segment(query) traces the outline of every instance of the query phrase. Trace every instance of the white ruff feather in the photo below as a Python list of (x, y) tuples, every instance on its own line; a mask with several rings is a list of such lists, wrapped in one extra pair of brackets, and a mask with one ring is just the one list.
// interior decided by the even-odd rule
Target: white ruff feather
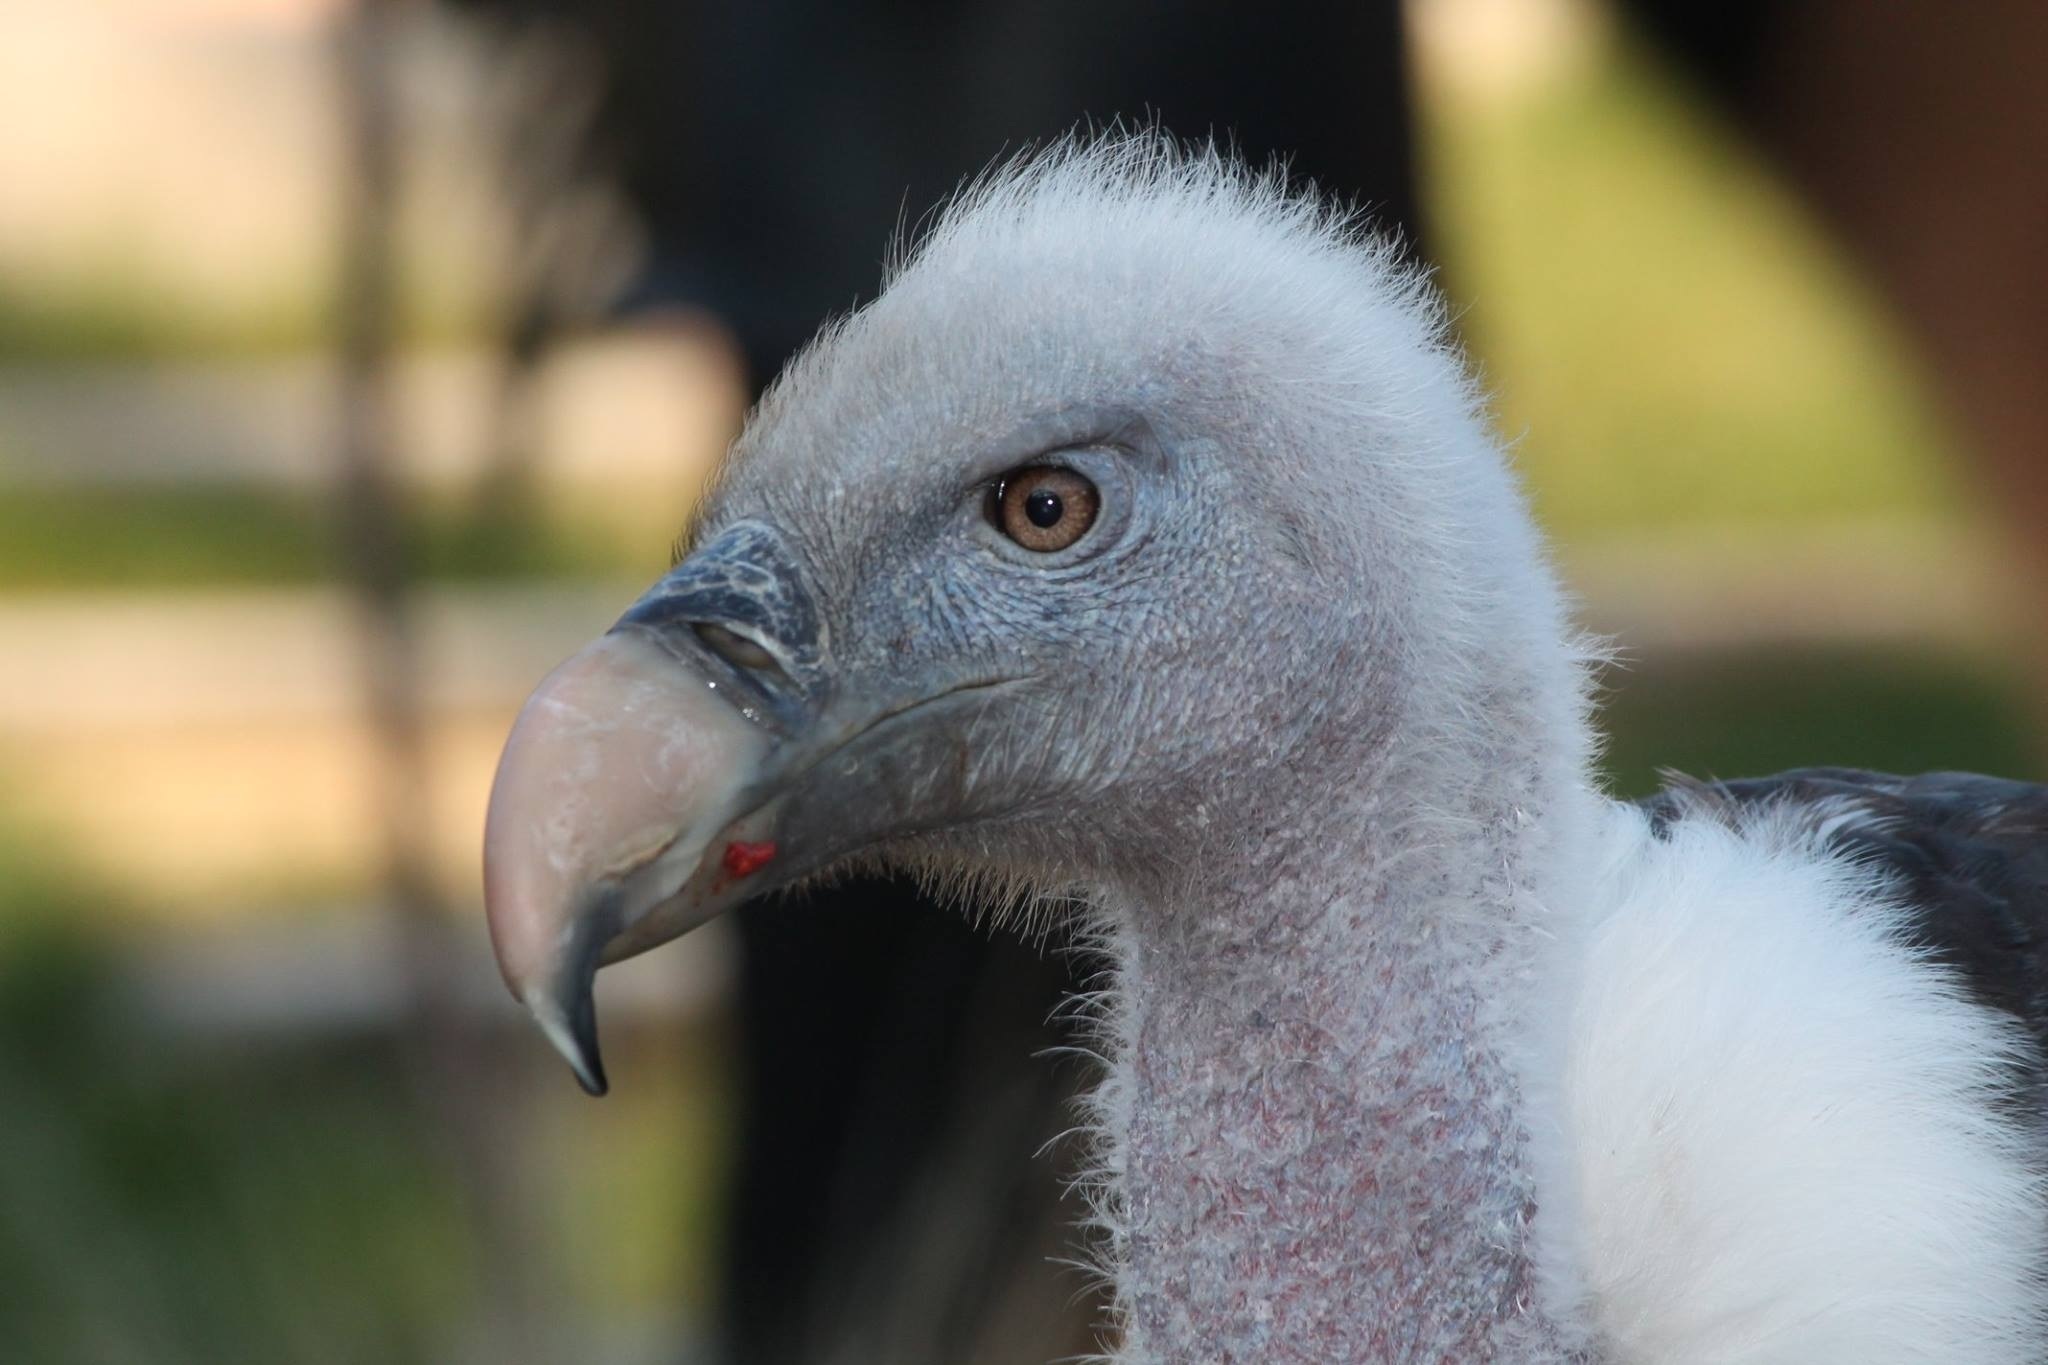
[[(1097, 1104), (1100, 1221), (1131, 1362), (1611, 1362), (1615, 1365), (2011, 1365), (2043, 1359), (2043, 1200), (2035, 1141), (1999, 1106), (2018, 1038), (1897, 940), (1881, 887), (1785, 829), (1680, 821), (1668, 842), (1593, 789), (1583, 647), (1575, 640), (1542, 551), (1427, 289), (1338, 215), (1221, 161), (1142, 137), (1066, 149), (1012, 167), (965, 195), (872, 307), (800, 365), (763, 420), (792, 392), (841, 423), (889, 404), (835, 357), (841, 342), (895, 355), (899, 374), (973, 359), (991, 424), (1025, 391), (1049, 405), (1119, 392), (1134, 364), (1224, 440), (1297, 501), (1302, 562), (1356, 563), (1361, 603), (1330, 637), (1323, 728), (1306, 748), (1249, 711), (1230, 727), (1228, 808), (1203, 796), (1144, 861), (1097, 877), (1103, 936), (1120, 962), (1101, 1025), (1112, 1059)], [(1070, 359), (1099, 344), (1100, 367), (1051, 379), (1018, 334)], [(963, 288), (988, 325), (966, 336), (928, 323), (958, 313)], [(1274, 655), (1322, 645), (1249, 620)]]
[(1552, 1005), (1569, 1016), (1560, 1128), (1547, 1136), (1562, 1198), (1544, 1250), (1555, 1283), (1576, 1285), (1614, 1360), (1665, 1365), (1958, 1363), (2011, 1365), (2042, 1360), (2043, 1209), (2037, 1145), (1999, 1108), (2028, 1044), (2011, 1022), (1980, 1007), (1898, 941), (1896, 913), (1868, 875), (1827, 859), (1812, 833), (1769, 818), (1737, 833), (1705, 818), (1680, 821), (1668, 842), (1651, 839), (1637, 811), (1613, 811), (1591, 907), (1564, 945)]

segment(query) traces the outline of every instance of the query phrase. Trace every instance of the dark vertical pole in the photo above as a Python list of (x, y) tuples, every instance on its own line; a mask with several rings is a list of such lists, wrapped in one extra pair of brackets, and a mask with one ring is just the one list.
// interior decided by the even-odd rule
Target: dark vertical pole
[(405, 0), (358, 0), (346, 11), (339, 37), (340, 99), (345, 146), (342, 245), (335, 318), (339, 368), (336, 468), (343, 574), (357, 608), (365, 703), (374, 747), (375, 801), (387, 902), (395, 919), (406, 988), (405, 1057), (420, 1121), (462, 1199), (484, 1289), (464, 1327), (489, 1359), (516, 1363), (553, 1358), (541, 1330), (547, 1307), (538, 1294), (531, 1203), (521, 1197), (517, 1143), (522, 1128), (512, 1094), (493, 1082), (489, 1040), (463, 1016), (461, 942), (432, 877), (432, 795), (419, 640), (410, 608), (408, 553), (394, 466), (396, 458), (389, 389), (395, 318), (393, 211), (397, 197), (398, 123), (391, 65)]

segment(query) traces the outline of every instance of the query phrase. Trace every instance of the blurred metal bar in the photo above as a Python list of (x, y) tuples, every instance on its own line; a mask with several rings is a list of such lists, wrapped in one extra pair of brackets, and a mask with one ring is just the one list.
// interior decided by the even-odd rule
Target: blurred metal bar
[(336, 469), (343, 575), (357, 602), (364, 696), (377, 748), (375, 798), (383, 843), (386, 892), (400, 937), (412, 1047), (412, 1082), (425, 1133), (438, 1144), (451, 1181), (463, 1190), (482, 1282), (469, 1335), (480, 1358), (516, 1362), (559, 1359), (543, 1329), (554, 1316), (537, 1269), (535, 1211), (522, 1194), (519, 1141), (525, 1129), (490, 1055), (488, 1042), (460, 1004), (461, 959), (453, 922), (434, 887), (428, 831), (432, 806), (422, 691), (422, 654), (409, 594), (409, 557), (396, 479), (390, 377), (396, 327), (395, 208), (398, 200), (399, 120), (394, 71), (405, 0), (357, 0), (342, 17), (338, 53), (345, 147), (341, 266), (335, 317), (338, 369)]

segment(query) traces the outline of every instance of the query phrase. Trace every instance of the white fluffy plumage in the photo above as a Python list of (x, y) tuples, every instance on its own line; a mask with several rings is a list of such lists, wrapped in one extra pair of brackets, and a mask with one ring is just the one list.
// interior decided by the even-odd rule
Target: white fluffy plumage
[(1542, 1220), (1538, 1249), (1560, 1312), (1583, 1314), (1609, 1358), (1629, 1365), (2011, 1363), (2042, 1359), (2044, 1222), (2039, 1142), (2005, 1106), (2031, 1044), (2009, 1019), (1980, 1006), (1905, 941), (1898, 905), (1871, 872), (1845, 864), (1795, 812), (1770, 812), (1736, 829), (1704, 817), (1675, 823), (1668, 840), (1653, 838), (1638, 811), (1611, 809), (1586, 910), (1568, 917), (1551, 987), (1568, 1029), (1551, 1122), (1536, 1128), (1538, 1171), (1553, 1171), (1559, 1215)]

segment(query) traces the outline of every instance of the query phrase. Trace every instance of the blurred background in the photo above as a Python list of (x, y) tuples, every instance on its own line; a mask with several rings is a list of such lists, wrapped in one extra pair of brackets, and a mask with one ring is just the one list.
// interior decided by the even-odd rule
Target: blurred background
[[(649, 275), (645, 207), (600, 149), (607, 49), (586, 32), (507, 7), (329, 0), (12, 0), (0, 5), (0, 1341), (17, 1361), (708, 1361), (733, 1120), (733, 941), (718, 928), (606, 974), (613, 1098), (587, 1102), (496, 982), (476, 884), (483, 806), (497, 749), (526, 690), (669, 566), (670, 544), (762, 375), (709, 309), (621, 310)], [(1914, 223), (1925, 269), (1853, 219), (1857, 196), (1821, 182), (1855, 160), (1823, 135), (1860, 117), (1851, 99), (1770, 123), (1663, 54), (1660, 36), (1593, 0), (1410, 0), (1404, 22), (1421, 231), (1588, 623), (1624, 645), (1607, 683), (1614, 788), (1646, 793), (1660, 765), (1727, 777), (1816, 762), (2041, 776), (2043, 594), (2039, 398), (2048, 231), (2033, 169), (1992, 157), (1969, 187), (1928, 189), (1956, 236)], [(1985, 123), (1945, 126), (1933, 111), (1929, 161), (1970, 166)], [(1959, 258), (1996, 277), (1972, 296), (1940, 270)]]

